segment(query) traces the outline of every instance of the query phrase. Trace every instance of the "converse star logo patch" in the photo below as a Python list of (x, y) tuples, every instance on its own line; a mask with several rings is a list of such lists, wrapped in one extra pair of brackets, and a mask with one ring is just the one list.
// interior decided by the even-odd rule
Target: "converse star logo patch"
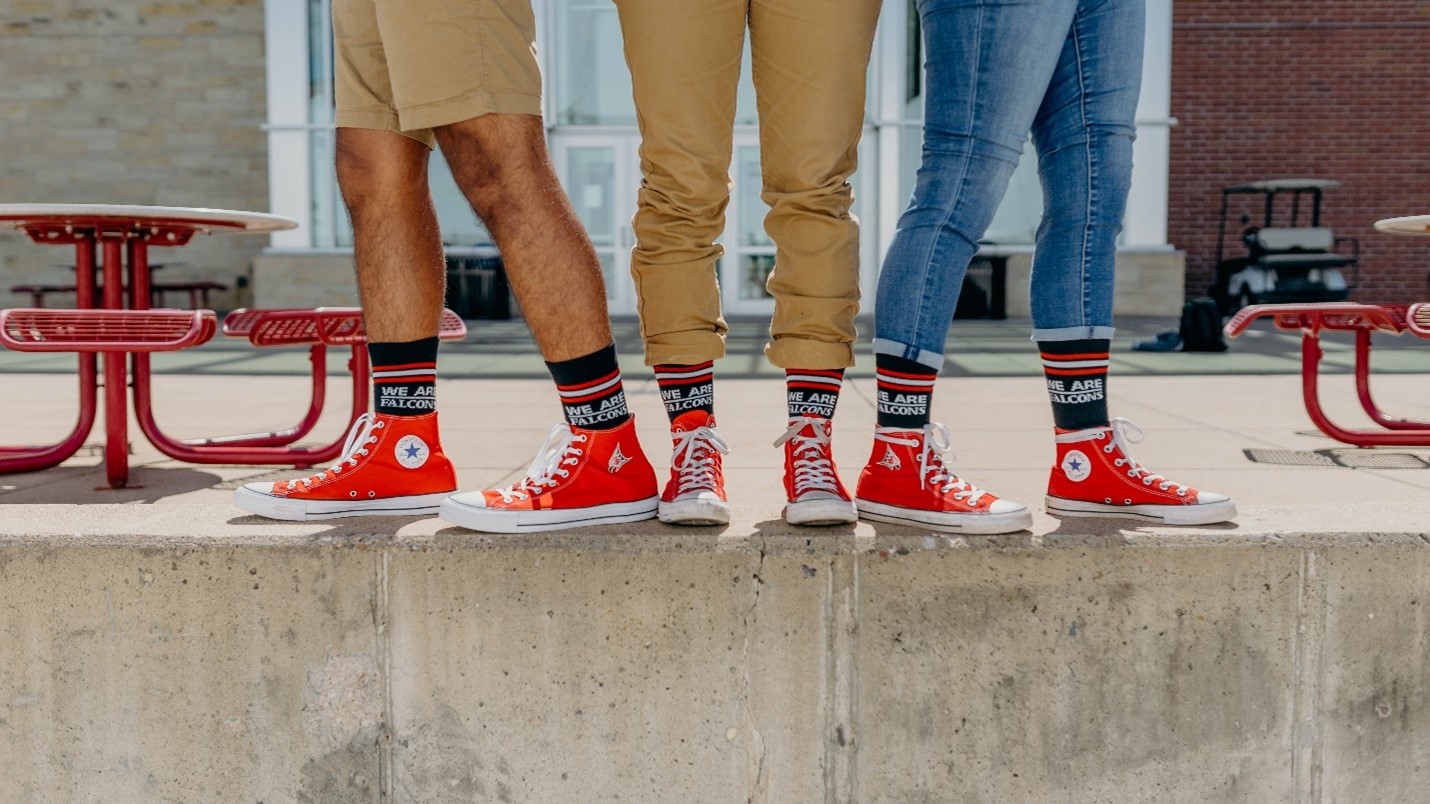
[(1061, 464), (1061, 468), (1068, 479), (1074, 482), (1080, 482), (1086, 480), (1091, 474), (1091, 461), (1082, 451), (1072, 450), (1066, 454)]
[(610, 459), (608, 466), (608, 471), (613, 474), (619, 472), (619, 470), (631, 460), (623, 454), (619, 444), (618, 444)]
[(886, 447), (886, 454), (877, 464), (883, 466), (892, 471), (898, 471), (902, 465), (897, 455), (893, 452), (891, 447)]
[(424, 465), (430, 456), (430, 449), (424, 440), (415, 435), (406, 435), (397, 441), (394, 451), (395, 458), (402, 467), (409, 469), (417, 469)]

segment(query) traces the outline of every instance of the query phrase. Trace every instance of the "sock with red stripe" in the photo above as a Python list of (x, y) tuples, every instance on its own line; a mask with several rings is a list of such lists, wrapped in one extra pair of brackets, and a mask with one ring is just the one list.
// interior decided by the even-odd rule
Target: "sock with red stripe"
[(665, 408), (672, 423), (679, 415), (694, 410), (704, 411), (708, 415), (713, 416), (713, 361), (707, 361), (698, 364), (688, 365), (655, 365), (653, 369)]
[(930, 402), (938, 370), (918, 362), (892, 355), (876, 354), (876, 371), (877, 391), (876, 418), (877, 426), (913, 430), (921, 429), (930, 422)]
[(623, 388), (614, 345), (610, 344), (602, 349), (587, 355), (570, 360), (546, 363), (557, 385), (566, 421), (573, 427), (595, 430), (613, 429), (623, 424), (631, 418)]
[(788, 414), (790, 418), (805, 416), (813, 416), (832, 419), (836, 407), (844, 373), (844, 369), (817, 370), (813, 369), (786, 369)]
[(436, 336), (415, 341), (395, 343), (368, 343), (368, 350), (372, 370), (374, 409), (375, 413), (399, 416), (417, 416), (435, 412), (435, 393), (436, 363), (439, 342)]
[(1079, 430), (1108, 425), (1109, 419), (1105, 388), (1108, 370), (1110, 339), (1084, 339), (1065, 341), (1039, 341), (1039, 346), (1056, 426), (1064, 430)]

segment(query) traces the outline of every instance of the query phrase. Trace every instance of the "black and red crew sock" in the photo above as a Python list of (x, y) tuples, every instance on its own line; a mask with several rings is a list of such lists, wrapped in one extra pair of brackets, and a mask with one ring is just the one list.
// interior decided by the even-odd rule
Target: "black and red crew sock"
[(546, 363), (557, 385), (566, 421), (573, 427), (594, 430), (614, 429), (631, 419), (618, 366), (614, 344), (610, 344), (596, 352), (570, 360)]
[(695, 410), (703, 411), (709, 416), (713, 416), (713, 403), (714, 383), (713, 361), (707, 361), (698, 364), (686, 365), (655, 365), (653, 369), (665, 408), (672, 423), (682, 414)]
[(876, 354), (876, 380), (877, 384), (876, 417), (877, 426), (900, 429), (919, 430), (931, 422), (931, 397), (936, 381), (938, 370), (915, 361), (893, 355)]
[(1082, 339), (1066, 341), (1039, 341), (1039, 346), (1056, 427), (1065, 430), (1080, 430), (1108, 425), (1109, 419), (1106, 392), (1110, 339)]
[(844, 369), (786, 369), (788, 415), (791, 419), (804, 416), (811, 416), (832, 419), (842, 387)]
[(428, 414), (436, 411), (435, 394), (436, 363), (439, 341), (436, 336), (415, 341), (395, 343), (369, 343), (368, 348), (372, 371), (374, 407), (375, 413), (398, 416), (415, 416)]

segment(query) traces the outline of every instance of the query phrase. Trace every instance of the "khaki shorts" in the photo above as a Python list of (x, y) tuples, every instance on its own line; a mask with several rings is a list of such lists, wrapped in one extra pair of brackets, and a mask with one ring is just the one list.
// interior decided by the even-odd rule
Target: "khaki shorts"
[(431, 129), (488, 114), (541, 115), (541, 80), (535, 53), (535, 22), (530, 0), (332, 0), (335, 51), (336, 125), (343, 127), (391, 130), (433, 146), (435, 139)]

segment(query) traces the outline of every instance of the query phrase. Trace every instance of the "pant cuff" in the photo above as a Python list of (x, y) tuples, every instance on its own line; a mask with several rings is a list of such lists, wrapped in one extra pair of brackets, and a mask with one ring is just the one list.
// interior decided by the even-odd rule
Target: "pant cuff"
[(875, 338), (873, 342), (873, 350), (876, 355), (881, 354), (894, 356), (914, 361), (938, 371), (942, 368), (945, 359), (943, 354), (930, 351), (889, 339)]
[(1080, 326), (1076, 327), (1041, 329), (1033, 329), (1031, 340), (1035, 341), (1047, 341), (1051, 342), (1096, 339), (1112, 340), (1116, 329), (1111, 326)]
[(767, 358), (774, 366), (786, 369), (793, 368), (816, 369), (844, 369), (854, 365), (852, 344), (838, 342), (834, 343), (795, 337), (780, 337), (767, 343), (764, 350)]
[(719, 359), (725, 356), (725, 340), (722, 332), (708, 331), (690, 331), (663, 334), (658, 341), (648, 339), (645, 343), (645, 366), (663, 365), (691, 365)]

